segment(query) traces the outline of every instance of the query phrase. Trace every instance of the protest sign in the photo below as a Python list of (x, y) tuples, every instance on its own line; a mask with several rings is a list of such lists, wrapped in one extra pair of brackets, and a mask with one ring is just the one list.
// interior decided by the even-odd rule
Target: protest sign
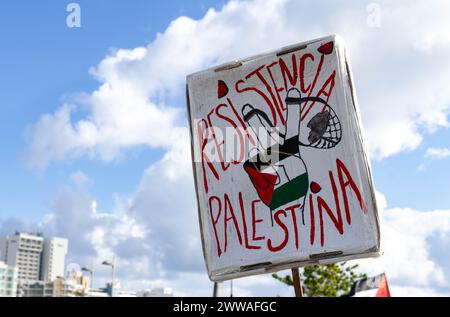
[(204, 255), (209, 277), (215, 282), (243, 276), (258, 274), (315, 263), (325, 263), (378, 255), (380, 241), (379, 224), (373, 184), (346, 48), (339, 36), (330, 36), (211, 68), (188, 76), (187, 83), (188, 110), (191, 133), (193, 166)]

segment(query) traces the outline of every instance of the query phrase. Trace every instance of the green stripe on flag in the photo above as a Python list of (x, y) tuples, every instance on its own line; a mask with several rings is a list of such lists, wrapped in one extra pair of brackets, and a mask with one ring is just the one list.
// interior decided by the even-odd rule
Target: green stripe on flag
[(306, 195), (308, 191), (309, 183), (307, 172), (298, 176), (287, 183), (284, 184), (274, 190), (270, 204), (271, 211), (279, 207), (302, 197)]

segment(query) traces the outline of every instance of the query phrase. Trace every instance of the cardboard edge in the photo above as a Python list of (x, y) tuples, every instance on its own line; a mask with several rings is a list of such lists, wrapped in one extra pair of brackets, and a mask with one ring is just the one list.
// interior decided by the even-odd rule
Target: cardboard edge
[(233, 279), (245, 278), (250, 276), (268, 274), (290, 269), (294, 267), (301, 268), (310, 265), (322, 265), (327, 264), (367, 258), (376, 258), (382, 255), (381, 251), (376, 250), (376, 247), (375, 247), (361, 253), (347, 254), (343, 254), (337, 257), (332, 257), (315, 260), (296, 261), (279, 263), (267, 266), (266, 268), (263, 268), (245, 271), (237, 270), (230, 271), (218, 272), (212, 275), (210, 279), (214, 282), (222, 282), (227, 281)]
[(242, 65), (248, 62), (258, 60), (256, 59), (262, 58), (269, 55), (276, 55), (281, 52), (286, 51), (293, 52), (302, 49), (307, 46), (314, 43), (322, 41), (329, 40), (335, 41), (338, 36), (337, 34), (333, 34), (324, 36), (311, 40), (300, 42), (279, 48), (270, 50), (262, 53), (239, 59), (236, 59), (213, 66), (201, 71), (195, 72), (187, 75), (188, 82), (190, 78), (201, 75), (207, 73), (221, 71), (226, 71), (237, 67), (230, 67), (238, 64)]
[(348, 82), (350, 90), (352, 103), (354, 110), (356, 118), (356, 122), (358, 126), (360, 141), (363, 148), (363, 154), (366, 171), (368, 175), (369, 186), (371, 193), (372, 200), (375, 210), (375, 218), (377, 230), (378, 242), (378, 249), (381, 253), (381, 231), (379, 214), (379, 210), (376, 197), (374, 180), (369, 156), (369, 152), (367, 144), (367, 140), (363, 126), (361, 114), (360, 109), (357, 98), (356, 93), (352, 70), (348, 54), (347, 46), (343, 38), (337, 35), (336, 39), (340, 48), (343, 52), (343, 56), (345, 64), (345, 71), (348, 78)]
[(212, 282), (212, 278), (209, 262), (207, 258), (206, 246), (206, 242), (204, 238), (203, 224), (203, 220), (200, 205), (200, 200), (198, 190), (198, 184), (196, 164), (195, 162), (194, 133), (192, 119), (193, 121), (190, 103), (189, 84), (189, 76), (186, 79), (186, 94), (187, 112), (189, 124), (190, 137), (191, 149), (191, 153), (192, 169), (196, 196), (197, 204), (198, 220), (201, 239), (202, 246), (202, 250), (204, 257), (204, 261), (208, 275)]

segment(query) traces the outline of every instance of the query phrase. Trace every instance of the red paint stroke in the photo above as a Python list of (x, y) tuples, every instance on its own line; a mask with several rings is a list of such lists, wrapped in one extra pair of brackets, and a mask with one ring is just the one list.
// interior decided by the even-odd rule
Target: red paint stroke
[(327, 43), (326, 43), (322, 45), (318, 48), (318, 51), (323, 54), (328, 55), (332, 53), (333, 52), (334, 44), (332, 41)]
[[(328, 97), (324, 100), (328, 103), (328, 101), (330, 97), (333, 90), (335, 84), (335, 80), (336, 70), (335, 70), (323, 85), (316, 97), (320, 97), (322, 94)], [(303, 112), (304, 108), (302, 108), (302, 114), (301, 121), (303, 121), (313, 107), (317, 101), (313, 101), (303, 115)], [(322, 109), (322, 113), (326, 110), (326, 106), (324, 105)], [(326, 90), (329, 87), (328, 93)], [(305, 102), (305, 106), (306, 108), (306, 104)]]
[(360, 207), (364, 214), (367, 214), (368, 212), (367, 208), (363, 200), (362, 195), (358, 187), (352, 177), (349, 171), (345, 165), (341, 160), (337, 159), (336, 158), (336, 162), (338, 173), (339, 182), (342, 189), (344, 200), (345, 210), (348, 224), (351, 224), (350, 209), (348, 199), (347, 187), (351, 188), (359, 203)]
[[(259, 249), (262, 247), (255, 245), (251, 245), (249, 242), (248, 232), (246, 219), (245, 214), (245, 210), (244, 205), (242, 192), (239, 192), (239, 203), (241, 211), (242, 221), (244, 233), (244, 236), (245, 248), (250, 250), (253, 249)], [(253, 202), (252, 205), (253, 207)]]
[(289, 230), (285, 223), (280, 219), (280, 215), (283, 215), (286, 219), (287, 215), (287, 212), (282, 209), (281, 209), (274, 214), (274, 220), (277, 225), (283, 230), (284, 234), (284, 238), (282, 242), (277, 246), (274, 246), (271, 239), (268, 239), (267, 244), (268, 250), (272, 252), (277, 252), (283, 249), (287, 244), (289, 240)]
[[(307, 96), (310, 97), (312, 94), (316, 86), (317, 82), (318, 79), (321, 72), (324, 60), (324, 55), (321, 55), (321, 56), (316, 73), (316, 75), (315, 75), (309, 92)], [(301, 109), (301, 113), (303, 114), (308, 105), (308, 102), (306, 102)], [(302, 116), (301, 121), (303, 121), (305, 116)], [(311, 108), (308, 108), (308, 112), (309, 110)], [(314, 102), (313, 103), (314, 105)]]
[[(222, 252), (220, 245), (220, 241), (218, 235), (217, 224), (222, 211), (221, 201), (219, 197), (215, 196), (211, 196), (209, 199), (209, 207), (210, 215), (213, 227), (216, 243), (218, 255), (219, 258), (221, 256)], [(217, 215), (218, 216), (214, 217), (213, 212), (213, 208), (212, 203), (214, 199), (218, 202), (217, 207), (218, 205), (218, 210)]]
[(291, 212), (293, 227), (294, 227), (295, 241), (296, 248), (298, 251), (299, 247), (299, 235), (297, 222), (297, 218), (295, 213), (295, 209), (300, 208), (301, 206), (300, 204), (296, 204), (292, 206), (286, 208), (286, 211), (290, 211)]
[(312, 193), (316, 194), (320, 192), (322, 188), (319, 184), (313, 181), (312, 183), (311, 181), (310, 188)]
[(224, 97), (228, 94), (229, 90), (226, 84), (223, 80), (219, 80), (218, 83), (218, 98), (220, 99)]
[(314, 245), (315, 237), (315, 212), (314, 210), (313, 197), (311, 193), (309, 196), (310, 215), (310, 220), (311, 224), (310, 229), (310, 242), (311, 246)]

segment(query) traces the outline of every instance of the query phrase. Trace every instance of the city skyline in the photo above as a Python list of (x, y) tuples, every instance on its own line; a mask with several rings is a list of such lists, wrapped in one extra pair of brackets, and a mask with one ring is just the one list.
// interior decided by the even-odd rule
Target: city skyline
[[(65, 258), (68, 251), (69, 242), (66, 238), (52, 237), (45, 237), (42, 232), (17, 232), (12, 236), (0, 237), (0, 297), (139, 297), (163, 297), (172, 296), (172, 291), (167, 288), (160, 288), (144, 290), (133, 292), (121, 290), (119, 281), (113, 279), (100, 289), (93, 284), (94, 268), (76, 266), (72, 263), (66, 267)], [(104, 261), (100, 264), (112, 266), (114, 277), (114, 259), (112, 263)]]

